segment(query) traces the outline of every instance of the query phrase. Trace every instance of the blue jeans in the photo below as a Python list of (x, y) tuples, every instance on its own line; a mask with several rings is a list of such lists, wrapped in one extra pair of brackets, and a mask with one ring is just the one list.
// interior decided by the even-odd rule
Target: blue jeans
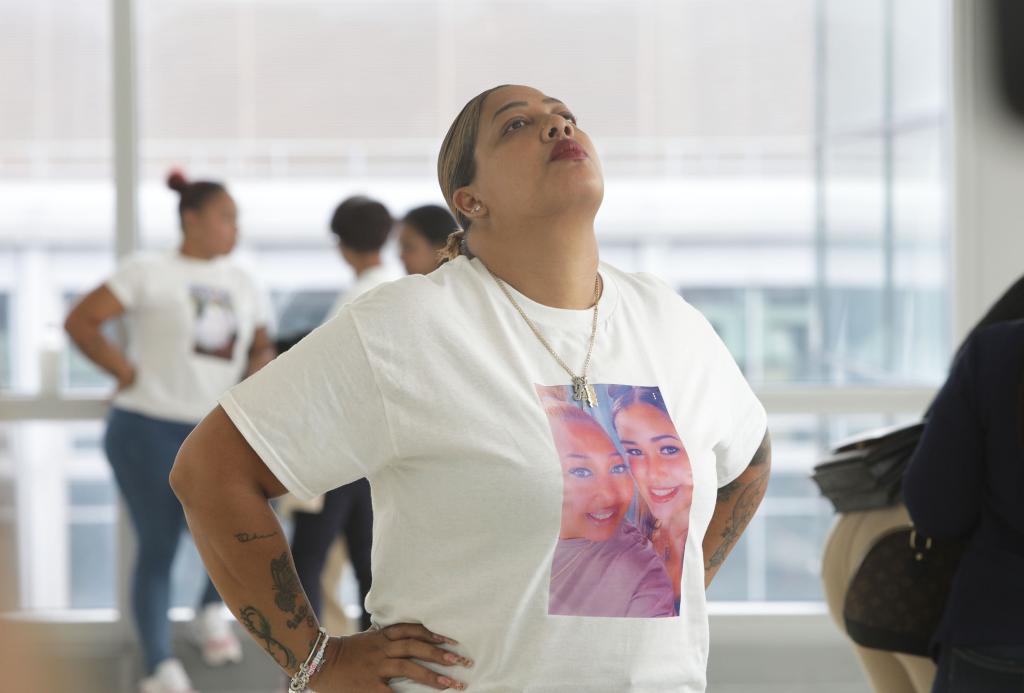
[(1024, 693), (1024, 646), (991, 647), (987, 646), (969, 647), (956, 647), (944, 646), (940, 654), (933, 693)]
[[(139, 414), (113, 408), (108, 417), (104, 445), (116, 482), (125, 501), (137, 537), (137, 548), (131, 588), (131, 600), (134, 618), (142, 646), (147, 672), (151, 674), (159, 663), (173, 656), (171, 646), (171, 627), (169, 618), (171, 569), (185, 523), (182, 507), (169, 486), (168, 478), (177, 452), (194, 425), (158, 420)], [(208, 578), (201, 605), (220, 601), (220, 596)]]

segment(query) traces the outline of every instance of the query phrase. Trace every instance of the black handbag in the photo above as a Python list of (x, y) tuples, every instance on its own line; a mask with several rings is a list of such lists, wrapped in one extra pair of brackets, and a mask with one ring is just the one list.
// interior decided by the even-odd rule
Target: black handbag
[(924, 427), (923, 421), (912, 424), (880, 429), (863, 434), (836, 447), (829, 456), (814, 467), (812, 478), (824, 496), (830, 501), (837, 512), (863, 511), (890, 506), (898, 502), (903, 472), (919, 441)]
[(941, 622), (950, 588), (966, 544), (956, 540), (937, 540), (921, 536), (911, 527), (893, 530), (883, 535), (869, 549), (851, 581), (845, 597), (843, 616), (847, 632), (854, 642), (864, 647), (921, 656), (930, 656), (930, 643)]

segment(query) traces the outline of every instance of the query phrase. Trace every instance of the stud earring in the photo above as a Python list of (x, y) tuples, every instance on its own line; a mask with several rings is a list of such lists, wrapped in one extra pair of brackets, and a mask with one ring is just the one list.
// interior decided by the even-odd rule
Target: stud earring
[(481, 205), (477, 204), (472, 208), (471, 212), (474, 213), (478, 213), (481, 209)]

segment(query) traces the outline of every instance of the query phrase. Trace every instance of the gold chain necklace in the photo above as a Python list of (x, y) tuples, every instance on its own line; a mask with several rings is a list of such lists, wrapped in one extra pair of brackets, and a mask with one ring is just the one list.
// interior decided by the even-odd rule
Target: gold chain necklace
[(578, 402), (584, 402), (589, 407), (595, 407), (597, 403), (596, 393), (593, 387), (588, 381), (587, 372), (589, 366), (596, 337), (598, 318), (598, 304), (600, 295), (601, 281), (600, 273), (595, 277), (595, 285), (592, 328), (586, 357), (580, 375), (576, 375), (560, 356), (556, 352), (538, 328), (511, 294), (505, 282), (488, 268), (489, 272), (499, 287), (544, 347), (571, 378), (573, 390), (573, 399)]

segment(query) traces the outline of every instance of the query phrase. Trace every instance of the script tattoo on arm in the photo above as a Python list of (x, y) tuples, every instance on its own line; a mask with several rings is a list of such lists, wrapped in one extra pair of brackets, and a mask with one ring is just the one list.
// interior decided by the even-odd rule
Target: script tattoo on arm
[(293, 617), (285, 623), (288, 628), (294, 630), (304, 621), (311, 627), (316, 627), (316, 622), (303, 595), (300, 582), (291, 563), (288, 553), (284, 552), (277, 558), (271, 561), (271, 573), (275, 595), (275, 603), (277, 608)]
[(246, 543), (275, 536), (279, 533), (275, 531), (268, 534), (261, 534), (242, 532), (234, 534), (235, 539), (240, 543)]

